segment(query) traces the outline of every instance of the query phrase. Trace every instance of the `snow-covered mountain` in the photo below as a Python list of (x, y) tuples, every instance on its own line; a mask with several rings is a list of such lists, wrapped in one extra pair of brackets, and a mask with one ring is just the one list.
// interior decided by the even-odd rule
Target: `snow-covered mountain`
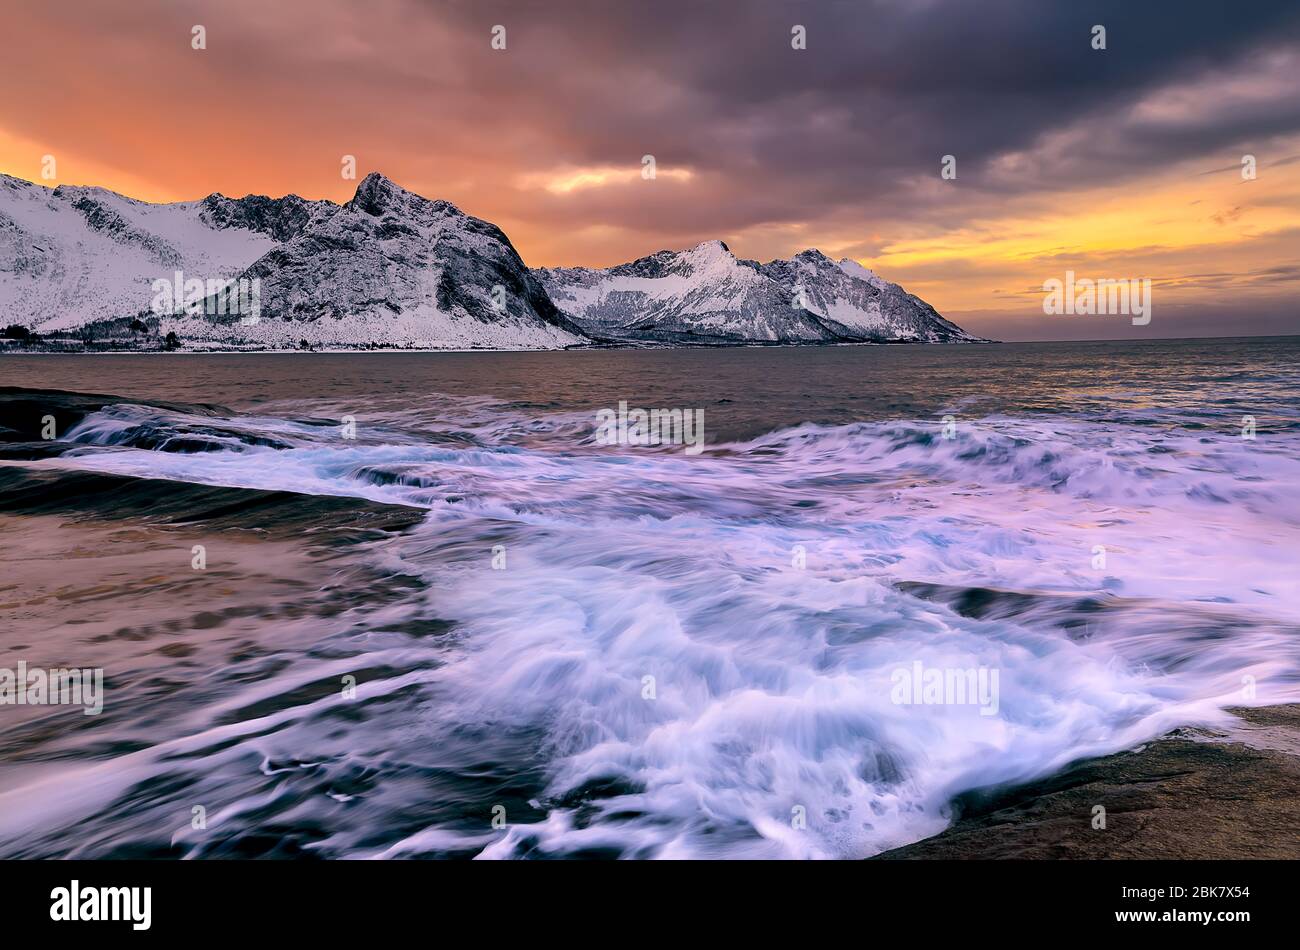
[[(422, 198), (375, 172), (360, 182), (353, 198), (342, 205), (295, 196), (229, 198), (216, 193), (198, 201), (151, 205), (101, 188), (63, 185), (53, 189), (0, 174), (0, 326), (18, 324), (44, 336), (68, 332), (129, 347), (157, 345), (171, 332), (186, 346), (296, 348), (304, 340), (313, 347), (376, 347), (546, 349), (610, 340), (688, 343), (913, 341), (965, 342), (977, 339), (941, 317), (932, 307), (850, 260), (832, 261), (815, 250), (766, 264), (738, 259), (718, 240), (681, 252), (665, 251), (610, 269), (559, 268), (530, 271), (502, 231), (445, 201)], [(240, 288), (251, 290), (256, 312), (224, 306)], [(158, 280), (173, 290), (159, 297)]]
[[(584, 334), (557, 310), (501, 230), (442, 201), (431, 201), (407, 191), (381, 175), (370, 174), (347, 204), (256, 196), (234, 199), (215, 194), (199, 201), (152, 205), (97, 188), (62, 186), (52, 189), (0, 175), (0, 324), (17, 323), (44, 334), (133, 317), (160, 317), (157, 333), (175, 332), (184, 343), (293, 347), (304, 339), (314, 346), (410, 346), (422, 348), (555, 348), (586, 342)], [(174, 282), (177, 271), (208, 286), (257, 287), (258, 319), (218, 310), (204, 294), (193, 314), (180, 293), (159, 313), (154, 281)]]
[(555, 303), (590, 335), (606, 338), (684, 343), (904, 341), (915, 342), (978, 342), (977, 338), (943, 318), (928, 304), (849, 259), (836, 262), (815, 250), (805, 250), (790, 260), (776, 260), (766, 264), (736, 258), (722, 241), (711, 241), (681, 252), (665, 251), (609, 269), (557, 268), (536, 270)]
[(276, 245), (276, 238), (265, 231), (247, 227), (227, 227), (210, 219), (209, 204), (229, 201), (218, 196), (202, 201), (150, 205), (101, 188), (62, 185), (52, 189), (0, 174), (0, 322), (18, 324), (43, 332), (72, 329), (96, 320), (135, 315), (150, 307), (154, 279), (172, 279), (176, 270), (207, 279), (230, 278)]

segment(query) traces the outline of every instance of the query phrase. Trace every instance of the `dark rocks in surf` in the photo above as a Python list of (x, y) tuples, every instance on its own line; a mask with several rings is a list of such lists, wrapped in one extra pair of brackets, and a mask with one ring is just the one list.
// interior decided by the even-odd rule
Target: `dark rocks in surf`
[[(132, 400), (113, 395), (78, 393), (55, 390), (39, 390), (16, 387), (0, 387), (0, 442), (7, 446), (5, 457), (16, 459), (34, 459), (59, 455), (76, 445), (65, 440), (66, 434), (90, 415), (120, 404), (153, 407), (163, 412), (182, 413), (188, 416), (220, 418), (231, 414), (228, 410), (210, 404), (188, 404), (160, 401)], [(187, 435), (195, 440), (193, 448), (184, 448), (180, 441), (169, 448), (174, 451), (199, 451), (204, 432), (191, 424), (189, 433), (178, 429), (172, 435), (182, 441)], [(229, 437), (229, 432), (214, 424), (209, 435)], [(140, 444), (147, 448), (166, 448), (159, 432), (158, 444)], [(213, 447), (228, 448), (228, 444), (213, 441)], [(147, 433), (141, 432), (143, 442), (149, 442)]]

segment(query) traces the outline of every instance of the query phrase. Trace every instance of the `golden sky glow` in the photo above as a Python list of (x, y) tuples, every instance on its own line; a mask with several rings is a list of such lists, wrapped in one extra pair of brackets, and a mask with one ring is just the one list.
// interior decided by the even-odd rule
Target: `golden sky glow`
[[(1239, 173), (1223, 172), (1207, 177), (1184, 167), (1117, 187), (1101, 187), (1059, 193), (1047, 209), (1035, 198), (998, 216), (973, 220), (951, 231), (888, 243), (868, 264), (886, 274), (896, 274), (917, 292), (940, 308), (964, 309), (997, 296), (1021, 293), (1040, 298), (1042, 281), (1069, 268), (1096, 277), (1127, 277), (1139, 263), (1142, 275), (1165, 283), (1160, 293), (1198, 297), (1204, 290), (1192, 277), (1211, 271), (1236, 271), (1244, 278), (1275, 263), (1296, 262), (1300, 243), (1300, 179), (1286, 167), (1275, 172), (1266, 168), (1253, 180), (1243, 180)], [(959, 264), (970, 276), (952, 277)]]
[[(1047, 325), (1041, 312), (1042, 282), (1069, 269), (1086, 276), (1153, 279), (1157, 312), (1241, 305), (1233, 326), (1252, 327), (1250, 312), (1270, 312), (1258, 333), (1283, 326), (1300, 281), (1300, 39), (1282, 6), (1176, 35), (1117, 19), (1111, 33), (1144, 33), (1144, 60), (1114, 48), (1101, 60), (1073, 40), (1068, 16), (1032, 7), (965, 20), (966, 8), (937, 2), (902, 20), (884, 3), (864, 37), (848, 8), (806, 15), (816, 58), (789, 53), (786, 7), (759, 3), (743, 28), (700, 7), (620, 12), (560, 1), (545, 7), (382, 0), (360, 7), (330, 0), (306, 4), (140, 2), (117, 10), (77, 0), (52, 8), (22, 4), (5, 14), (10, 29), (0, 62), (0, 171), (45, 184), (95, 184), (148, 201), (192, 200), (216, 191), (348, 200), (365, 173), (378, 170), (423, 196), (446, 199), (504, 229), (529, 265), (613, 265), (664, 249), (722, 238), (738, 256), (767, 260), (811, 247), (858, 260), (977, 332), (1013, 338), (1097, 334), (1094, 325)], [(1012, 49), (1022, 28), (1028, 37), (1059, 36), (1061, 63), (1046, 59), (1016, 82), (1005, 82), (968, 46), (982, 30)], [(938, 85), (916, 60), (927, 49), (961, 75)], [(490, 27), (499, 22), (511, 30), (508, 50), (490, 49)], [(189, 31), (196, 21), (207, 24), (208, 49), (192, 50)], [(1243, 181), (1238, 167), (1245, 152), (1257, 155), (1257, 178)], [(957, 155), (957, 180), (940, 179), (940, 155)], [(356, 156), (357, 180), (342, 178), (341, 161)], [(41, 177), (46, 154), (58, 162), (54, 179)], [(655, 156), (655, 179), (642, 176), (644, 154)]]

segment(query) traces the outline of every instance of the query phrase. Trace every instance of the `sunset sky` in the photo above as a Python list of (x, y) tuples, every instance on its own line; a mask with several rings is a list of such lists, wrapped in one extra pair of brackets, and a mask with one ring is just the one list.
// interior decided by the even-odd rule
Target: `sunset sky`
[[(357, 179), (378, 170), (419, 194), (445, 199), (504, 228), (528, 265), (609, 265), (719, 237), (739, 256), (767, 261), (809, 247), (858, 260), (922, 297), (971, 332), (1012, 340), (1300, 333), (1300, 2), (1043, 2), (1039, 0), (765, 0), (642, 2), (347, 0), (141, 0), (113, 3), (5, 3), (0, 53), (0, 171), (45, 184), (94, 184), (153, 202), (253, 193), (347, 200), (358, 182), (341, 177), (343, 155), (356, 155)], [(1153, 322), (1136, 328), (1124, 317), (1044, 316), (1042, 283), (1070, 269), (1080, 276), (1152, 279)], [(795, 24), (807, 27), (807, 50), (790, 48)], [(956, 157), (956, 180), (939, 177), (943, 155)], [(1091, 48), (1093, 24), (1105, 25), (1107, 49)], [(642, 179), (642, 155), (655, 155), (658, 177)], [(207, 49), (191, 48), (192, 26), (205, 26)], [(506, 50), (490, 46), (495, 25), (506, 27)], [(56, 178), (41, 178), (44, 155), (56, 157)], [(1242, 179), (1246, 154), (1255, 155), (1257, 178)]]

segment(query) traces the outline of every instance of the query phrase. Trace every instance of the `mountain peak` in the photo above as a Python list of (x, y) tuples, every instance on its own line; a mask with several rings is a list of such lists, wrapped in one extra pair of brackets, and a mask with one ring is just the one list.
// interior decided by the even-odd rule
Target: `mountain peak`
[(421, 217), (430, 214), (438, 215), (449, 214), (460, 216), (464, 214), (453, 203), (440, 199), (430, 199), (406, 189), (381, 173), (373, 171), (361, 181), (354, 196), (346, 206), (379, 218), (389, 211)]
[(357, 209), (377, 216), (382, 214), (389, 206), (412, 194), (379, 172), (371, 172), (359, 183), (355, 194), (350, 204)]
[(693, 256), (708, 257), (732, 256), (729, 247), (723, 241), (715, 239), (703, 242), (694, 247), (688, 253)]
[(891, 285), (880, 277), (873, 271), (852, 258), (843, 258), (836, 265), (841, 271), (852, 278), (866, 282), (879, 288)]

